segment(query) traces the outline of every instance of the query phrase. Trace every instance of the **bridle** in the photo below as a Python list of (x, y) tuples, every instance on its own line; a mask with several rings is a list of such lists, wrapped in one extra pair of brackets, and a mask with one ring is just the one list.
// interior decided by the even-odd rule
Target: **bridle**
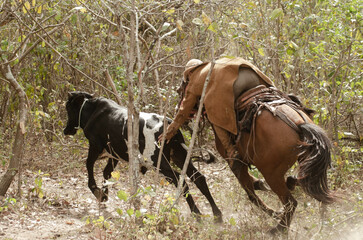
[(88, 100), (89, 99), (85, 98), (80, 108), (78, 122), (78, 126), (74, 128), (77, 130), (81, 128), (80, 123), (81, 125), (81, 116), (83, 108), (85, 104)]

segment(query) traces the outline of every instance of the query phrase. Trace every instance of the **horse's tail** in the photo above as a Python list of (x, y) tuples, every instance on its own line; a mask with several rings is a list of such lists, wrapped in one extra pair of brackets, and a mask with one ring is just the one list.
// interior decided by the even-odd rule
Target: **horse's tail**
[(298, 157), (299, 167), (298, 177), (299, 183), (305, 192), (312, 197), (324, 203), (332, 203), (335, 199), (331, 191), (329, 190), (327, 182), (327, 170), (331, 164), (331, 150), (332, 146), (331, 143), (323, 129), (316, 125), (309, 123), (299, 125), (302, 143), (300, 146), (301, 152)]

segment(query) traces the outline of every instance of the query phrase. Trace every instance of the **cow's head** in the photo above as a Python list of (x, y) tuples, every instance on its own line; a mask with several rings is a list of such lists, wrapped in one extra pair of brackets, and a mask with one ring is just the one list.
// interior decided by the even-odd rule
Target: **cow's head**
[(80, 117), (81, 117), (80, 113), (81, 109), (84, 104), (85, 101), (94, 97), (90, 94), (85, 92), (80, 92), (76, 91), (74, 92), (69, 92), (68, 95), (68, 100), (66, 104), (66, 109), (68, 117), (67, 125), (63, 131), (65, 135), (72, 135), (76, 134), (77, 131), (80, 126)]

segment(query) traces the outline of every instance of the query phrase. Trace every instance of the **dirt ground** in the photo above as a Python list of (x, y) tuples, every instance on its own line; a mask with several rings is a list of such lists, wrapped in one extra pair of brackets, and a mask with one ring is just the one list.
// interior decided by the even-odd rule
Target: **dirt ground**
[[(127, 225), (128, 219), (117, 214), (117, 209), (127, 210), (131, 205), (121, 200), (116, 196), (119, 190), (129, 191), (128, 184), (128, 171), (126, 163), (122, 163), (117, 167), (120, 177), (114, 184), (110, 186), (109, 201), (103, 204), (99, 204), (88, 188), (85, 162), (86, 152), (86, 144), (74, 147), (71, 143), (61, 151), (59, 146), (53, 147), (45, 146), (29, 147), (30, 154), (25, 158), (22, 175), (22, 199), (17, 199), (17, 179), (12, 185), (6, 197), (0, 200), (3, 208), (0, 212), (0, 239), (12, 239), (16, 240), (31, 239), (125, 239), (125, 231), (131, 231), (133, 227)], [(324, 221), (321, 221), (319, 203), (304, 195), (298, 188), (294, 194), (299, 204), (288, 235), (273, 237), (266, 232), (277, 223), (248, 201), (246, 195), (224, 162), (220, 160), (211, 164), (195, 163), (206, 177), (213, 196), (223, 213), (224, 223), (217, 225), (213, 224), (210, 207), (204, 198), (195, 187), (190, 184), (192, 194), (202, 212), (207, 214), (203, 226), (192, 217), (184, 199), (180, 200), (177, 207), (180, 211), (183, 220), (188, 227), (194, 227), (200, 234), (194, 233), (195, 239), (349, 239), (358, 240), (363, 239), (363, 207), (362, 176), (357, 180), (347, 184), (347, 188), (338, 190), (344, 199), (328, 207)], [(175, 194), (175, 188), (161, 180), (155, 185), (155, 175), (151, 172), (141, 177), (141, 186), (157, 186), (154, 196), (142, 196), (142, 203), (147, 212), (154, 213), (159, 211), (162, 203)], [(282, 208), (273, 193), (259, 193), (264, 201), (275, 208)], [(97, 174), (100, 183), (105, 160), (101, 160), (96, 165)], [(106, 228), (98, 227), (97, 220), (101, 216), (112, 225)], [(158, 235), (161, 239), (174, 239), (172, 234), (167, 235), (163, 233)], [(6, 166), (0, 166), (0, 177), (6, 170)], [(207, 232), (213, 232), (209, 237)], [(120, 225), (120, 219), (124, 219)]]

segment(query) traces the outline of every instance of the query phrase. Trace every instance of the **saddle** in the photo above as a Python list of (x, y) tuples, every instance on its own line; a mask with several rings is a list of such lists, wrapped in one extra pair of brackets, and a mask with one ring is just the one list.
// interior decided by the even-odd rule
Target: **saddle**
[(296, 96), (286, 94), (273, 87), (267, 87), (263, 85), (260, 85), (247, 91), (235, 100), (235, 107), (237, 115), (237, 122), (238, 134), (236, 137), (236, 143), (240, 139), (242, 131), (250, 133), (253, 129), (256, 118), (261, 109), (265, 109), (270, 111), (273, 115), (278, 117), (298, 133), (300, 132), (299, 125), (312, 120), (306, 117), (311, 116), (314, 111), (304, 107)]

